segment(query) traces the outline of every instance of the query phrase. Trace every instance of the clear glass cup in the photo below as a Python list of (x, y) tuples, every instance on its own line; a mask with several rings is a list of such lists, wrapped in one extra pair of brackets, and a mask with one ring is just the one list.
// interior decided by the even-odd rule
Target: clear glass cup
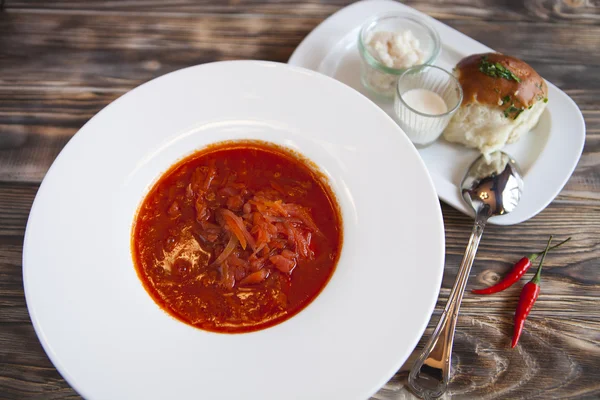
[(358, 41), (358, 46), (361, 59), (361, 81), (364, 87), (382, 97), (393, 98), (398, 77), (408, 68), (416, 65), (408, 65), (404, 68), (394, 68), (387, 66), (378, 58), (376, 52), (369, 44), (371, 36), (378, 32), (385, 32), (402, 33), (409, 30), (418, 41), (420, 50), (424, 53), (424, 61), (417, 65), (434, 64), (440, 53), (440, 39), (438, 33), (421, 18), (407, 13), (390, 12), (376, 15), (367, 20), (360, 29)]
[[(396, 86), (396, 93), (394, 103), (394, 110), (400, 126), (416, 147), (425, 147), (437, 140), (462, 102), (463, 92), (460, 84), (452, 73), (436, 66), (424, 65), (407, 69), (398, 79)], [(416, 89), (424, 89), (438, 95), (445, 104), (446, 111), (442, 112), (428, 112), (423, 105), (414, 103), (414, 95), (407, 95), (410, 91)]]

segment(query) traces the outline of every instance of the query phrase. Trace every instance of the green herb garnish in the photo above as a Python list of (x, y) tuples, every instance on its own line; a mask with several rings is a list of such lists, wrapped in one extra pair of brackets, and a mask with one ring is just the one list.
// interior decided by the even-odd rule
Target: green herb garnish
[(487, 56), (483, 56), (480, 62), (479, 69), (483, 73), (492, 77), (498, 77), (518, 82), (522, 81), (515, 74), (498, 62), (494, 63), (488, 61)]
[(516, 112), (517, 112), (516, 116), (514, 116), (514, 118), (515, 120), (518, 116), (523, 110), (522, 108), (520, 109), (514, 106), (514, 104), (512, 104), (512, 105), (505, 109), (504, 112), (504, 116), (507, 118), (512, 114)]
[(524, 111), (523, 109), (519, 109), (513, 118), (513, 120), (516, 120), (520, 114)]
[(548, 101), (548, 98), (544, 98), (543, 101), (545, 103), (549, 102)]
[(503, 103), (504, 104), (505, 104), (509, 102), (510, 102), (510, 97), (511, 96), (507, 95), (502, 99)]

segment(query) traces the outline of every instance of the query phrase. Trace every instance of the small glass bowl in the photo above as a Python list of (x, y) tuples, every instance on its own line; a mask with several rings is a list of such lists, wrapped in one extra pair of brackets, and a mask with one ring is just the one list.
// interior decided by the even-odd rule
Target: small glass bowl
[(373, 16), (365, 22), (359, 32), (358, 45), (361, 58), (361, 83), (369, 90), (379, 95), (389, 98), (394, 97), (395, 87), (398, 78), (407, 68), (390, 68), (380, 61), (370, 51), (367, 41), (372, 34), (382, 31), (395, 32), (402, 32), (410, 30), (419, 42), (421, 50), (425, 53), (426, 60), (420, 65), (435, 63), (440, 53), (440, 39), (438, 33), (421, 18), (407, 13), (386, 13)]
[[(394, 111), (400, 126), (409, 138), (417, 148), (426, 147), (438, 139), (461, 104), (463, 99), (463, 92), (460, 83), (452, 73), (436, 66), (422, 65), (407, 69), (398, 79), (396, 87), (396, 93), (394, 103)], [(414, 89), (424, 89), (435, 93), (444, 101), (447, 111), (439, 114), (429, 114), (408, 104), (405, 98), (405, 94)]]

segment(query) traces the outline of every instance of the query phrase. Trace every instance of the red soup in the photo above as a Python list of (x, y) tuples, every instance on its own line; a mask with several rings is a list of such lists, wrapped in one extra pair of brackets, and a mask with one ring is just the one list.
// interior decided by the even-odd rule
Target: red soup
[(215, 145), (192, 155), (174, 165), (159, 179), (144, 200), (136, 216), (132, 237), (132, 252), (137, 272), (145, 287), (156, 303), (173, 316), (193, 326), (210, 331), (236, 333), (260, 330), (279, 323), (298, 313), (318, 295), (333, 274), (342, 246), (342, 221), (336, 201), (323, 177), (300, 158), (281, 148), (261, 142), (233, 142)]

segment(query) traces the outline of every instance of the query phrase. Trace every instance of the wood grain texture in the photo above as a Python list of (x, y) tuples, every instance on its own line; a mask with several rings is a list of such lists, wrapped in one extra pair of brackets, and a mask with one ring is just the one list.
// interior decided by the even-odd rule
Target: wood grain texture
[[(286, 15), (313, 15), (321, 17), (327, 16), (344, 6), (351, 4), (353, 0), (331, 0), (323, 1), (313, 0), (302, 2), (294, 0), (265, 1), (261, 0), (233, 0), (216, 2), (211, 0), (187, 0), (172, 2), (157, 0), (140, 1), (134, 0), (119, 0), (105, 1), (101, 0), (83, 1), (60, 0), (49, 2), (42, 0), (13, 1), (9, 2), (11, 9), (19, 10), (64, 11), (76, 10), (97, 13), (117, 13), (121, 15), (129, 13), (188, 15), (212, 13), (252, 15), (261, 14)], [(530, 20), (573, 21), (591, 23), (597, 22), (600, 18), (600, 10), (593, 1), (577, 0), (539, 0), (498, 2), (494, 0), (483, 0), (473, 1), (469, 0), (441, 1), (431, 0), (425, 1), (411, 0), (404, 3), (440, 19), (460, 18), (519, 21)]]
[[(24, 298), (21, 265), (23, 237), (29, 211), (44, 174), (69, 139), (94, 114), (134, 86), (171, 71), (198, 63), (239, 58), (286, 61), (304, 36), (326, 17), (348, 4), (350, 0), (180, 0), (172, 2), (157, 0), (55, 0), (7, 0), (0, 18), (0, 399), (73, 399), (79, 397), (60, 376), (46, 356), (31, 325)], [(519, 257), (543, 248), (548, 234), (553, 233), (558, 238), (573, 236), (573, 243), (547, 258), (541, 296), (528, 322), (521, 344), (516, 350), (509, 349), (513, 313), (521, 285), (487, 298), (465, 295), (455, 343), (453, 362), (454, 377), (446, 397), (459, 399), (552, 398), (600, 398), (600, 142), (600, 4), (593, 0), (533, 0), (500, 2), (492, 0), (431, 0), (405, 2), (491, 47), (527, 60), (540, 74), (567, 92), (581, 108), (588, 128), (584, 152), (575, 173), (555, 201), (536, 217), (515, 227), (488, 226), (470, 277), (469, 289), (495, 283)], [(419, 349), (431, 331), (449, 294), (471, 227), (471, 219), (442, 204), (446, 233), (446, 268), (437, 307)], [(393, 379), (372, 398), (390, 400), (415, 398), (406, 388), (407, 372), (418, 352), (414, 353)]]

